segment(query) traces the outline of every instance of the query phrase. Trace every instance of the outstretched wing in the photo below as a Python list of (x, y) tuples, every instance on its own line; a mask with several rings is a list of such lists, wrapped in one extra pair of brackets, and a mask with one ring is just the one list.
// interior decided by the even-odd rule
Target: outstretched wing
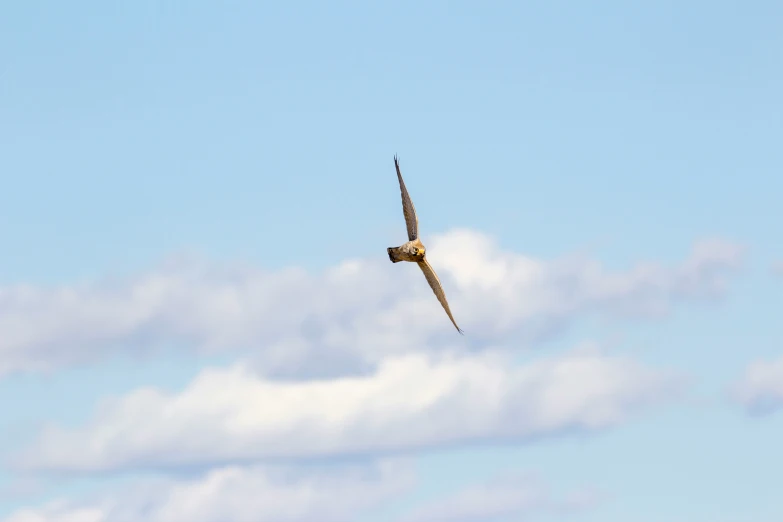
[(404, 183), (398, 163), (397, 158), (395, 154), (394, 160), (400, 187), (404, 215), (406, 223), (409, 241), (418, 238), (418, 221), (415, 209)]
[(439, 279), (434, 270), (426, 259), (425, 259), (417, 263), (423, 272), (426, 279), (451, 321), (457, 329), (460, 334), (464, 333), (457, 325), (450, 310), (446, 297)]

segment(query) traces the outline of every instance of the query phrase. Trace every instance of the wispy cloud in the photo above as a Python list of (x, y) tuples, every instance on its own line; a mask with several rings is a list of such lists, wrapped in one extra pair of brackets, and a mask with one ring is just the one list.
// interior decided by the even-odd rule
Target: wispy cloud
[(94, 471), (187, 466), (269, 459), (276, 461), (352, 455), (375, 455), (410, 451), (432, 446), (501, 439), (520, 442), (574, 431), (588, 432), (613, 426), (646, 407), (669, 398), (680, 389), (680, 380), (667, 372), (643, 367), (629, 359), (606, 355), (588, 348), (516, 366), (507, 356), (489, 353), (466, 356), (412, 354), (388, 358), (371, 375), (301, 382), (268, 380), (253, 373), (246, 365), (204, 370), (182, 392), (171, 394), (145, 387), (122, 397), (103, 402), (89, 424), (76, 429), (49, 426), (16, 464), (29, 470)]
[(767, 361), (760, 360), (749, 364), (743, 375), (733, 387), (732, 391), (734, 396), (744, 407), (750, 415), (762, 415), (769, 414), (783, 407), (783, 356), (775, 360)]
[(387, 355), (428, 349), (437, 350), (468, 342), (472, 349), (511, 342), (514, 346), (564, 328), (577, 318), (599, 313), (609, 316), (655, 316), (666, 313), (675, 301), (714, 299), (722, 294), (732, 273), (740, 266), (742, 249), (723, 240), (697, 243), (688, 257), (677, 266), (667, 267), (649, 261), (622, 272), (607, 271), (598, 261), (581, 258), (542, 261), (499, 249), (488, 237), (475, 232), (458, 230), (434, 239), (429, 253), (443, 281), (456, 316), (469, 335), (459, 340), (420, 273), (413, 266), (393, 265), (384, 260), (350, 260), (316, 275), (295, 268), (272, 272), (248, 266), (217, 266), (190, 260), (171, 261), (148, 272), (125, 279), (51, 288), (22, 285), (0, 288), (0, 374), (16, 371), (43, 371), (94, 360), (120, 350), (149, 351), (165, 345), (207, 353), (227, 351), (257, 353), (257, 369), (269, 375), (307, 376), (335, 375), (372, 367)]
[[(62, 498), (42, 506), (18, 509), (1, 522), (212, 522), (259, 522), (284, 520), (292, 522), (342, 522), (346, 520), (360, 520), (369, 513), (377, 514), (387, 508), (398, 508), (400, 500), (415, 490), (418, 482), (413, 461), (396, 458), (359, 463), (324, 466), (282, 466), (235, 465), (215, 468), (199, 476), (187, 478), (141, 478), (120, 487), (94, 493), (82, 499)], [(456, 491), (424, 501), (387, 520), (395, 522), (486, 522), (524, 519), (535, 514), (568, 514), (593, 508), (601, 499), (593, 490), (584, 488), (556, 497), (551, 494), (548, 485), (532, 474), (506, 473), (482, 483), (470, 484)]]
[(216, 468), (199, 477), (185, 480), (167, 479), (145, 479), (116, 491), (104, 492), (82, 501), (62, 499), (38, 508), (19, 509), (2, 522), (185, 522), (258, 522), (286, 520), (292, 522), (342, 522), (353, 519), (367, 510), (380, 508), (385, 502), (399, 497), (412, 489), (416, 480), (411, 463), (402, 459), (368, 464), (323, 468), (282, 468), (230, 466)]
[(598, 502), (599, 496), (593, 491), (586, 489), (575, 491), (560, 498), (554, 498), (543, 483), (535, 477), (515, 474), (499, 476), (484, 483), (472, 485), (440, 498), (436, 498), (419, 506), (401, 518), (398, 522), (498, 522), (510, 520), (525, 520), (534, 515), (545, 513), (556, 514), (565, 512), (570, 513), (591, 508)]

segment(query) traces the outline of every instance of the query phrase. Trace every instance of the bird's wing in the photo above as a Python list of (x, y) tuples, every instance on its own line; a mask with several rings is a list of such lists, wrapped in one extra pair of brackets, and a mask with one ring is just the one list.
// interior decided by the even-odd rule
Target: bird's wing
[(464, 333), (457, 325), (450, 310), (444, 291), (437, 275), (434, 270), (426, 259), (425, 259), (417, 263), (423, 272), (426, 279), (440, 303), (446, 312), (451, 321), (457, 329), (460, 334)]
[(398, 163), (396, 155), (394, 158), (395, 165), (400, 187), (404, 215), (406, 223), (409, 241), (418, 238), (418, 221), (415, 209), (404, 183)]

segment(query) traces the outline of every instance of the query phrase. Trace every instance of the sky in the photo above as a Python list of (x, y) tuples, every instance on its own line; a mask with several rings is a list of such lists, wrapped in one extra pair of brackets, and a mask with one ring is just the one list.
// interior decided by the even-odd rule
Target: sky
[[(780, 471), (783, 467), (783, 244), (779, 239), (783, 125), (783, 7), (779, 2), (685, 2), (328, 2), (17, 2), (0, 7), (0, 522), (344, 522), (602, 521), (775, 522), (783, 519)], [(407, 240), (393, 160), (396, 154), (417, 211), (422, 239), (464, 335), (456, 333), (416, 266), (390, 263), (385, 249)]]

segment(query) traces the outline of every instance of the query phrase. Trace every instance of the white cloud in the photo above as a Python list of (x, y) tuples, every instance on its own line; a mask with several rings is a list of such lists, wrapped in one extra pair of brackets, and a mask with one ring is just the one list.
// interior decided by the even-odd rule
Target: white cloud
[(20, 509), (6, 518), (2, 522), (222, 522), (259, 522), (284, 520), (290, 522), (344, 522), (355, 519), (365, 511), (380, 508), (384, 503), (410, 491), (416, 485), (412, 466), (408, 462), (396, 460), (358, 466), (342, 466), (329, 469), (298, 469), (231, 466), (213, 469), (203, 476), (188, 480), (159, 479), (143, 481), (114, 493), (106, 493), (81, 503), (60, 499), (41, 508)]
[(273, 272), (247, 266), (217, 266), (191, 261), (170, 262), (132, 278), (53, 288), (22, 285), (0, 288), (0, 375), (18, 370), (43, 371), (98, 358), (118, 350), (152, 350), (161, 346), (175, 346), (207, 353), (228, 350), (258, 354), (257, 368), (271, 375), (334, 375), (362, 368), (367, 369), (389, 354), (470, 345), (474, 348), (513, 341), (515, 345), (565, 326), (576, 317), (602, 313), (612, 316), (663, 314), (676, 300), (711, 299), (722, 293), (731, 273), (740, 266), (741, 248), (723, 241), (700, 242), (679, 266), (667, 267), (654, 263), (642, 263), (627, 272), (609, 272), (596, 260), (570, 259), (547, 262), (500, 250), (489, 238), (474, 232), (459, 230), (434, 238), (428, 253), (442, 280), (456, 317), (468, 336), (458, 337), (417, 268), (407, 263), (392, 265), (381, 254), (377, 260), (348, 260), (315, 276), (294, 268)]
[[(343, 522), (366, 519), (370, 515), (382, 515), (387, 508), (398, 508), (400, 499), (415, 490), (418, 481), (411, 461), (404, 459), (386, 459), (369, 463), (333, 466), (299, 467), (228, 466), (215, 468), (200, 476), (188, 479), (146, 478), (110, 491), (96, 493), (80, 501), (60, 499), (41, 507), (19, 509), (1, 522), (202, 522), (259, 522), (284, 520), (290, 522)], [(574, 511), (583, 511), (594, 506), (598, 497), (591, 490), (580, 490), (554, 499), (546, 486), (533, 476), (507, 474), (480, 484), (470, 485), (453, 493), (430, 499), (393, 519), (397, 522), (467, 522), (516, 520), (538, 513), (573, 515)]]
[(625, 358), (604, 355), (594, 349), (583, 349), (517, 366), (507, 356), (489, 353), (466, 356), (411, 354), (387, 359), (370, 375), (300, 382), (271, 380), (260, 377), (242, 363), (225, 369), (204, 369), (182, 392), (171, 394), (148, 387), (102, 403), (92, 420), (81, 428), (46, 427), (17, 464), (26, 469), (84, 471), (160, 468), (268, 459), (304, 459), (345, 455), (373, 455), (415, 450), (436, 445), (495, 440), (525, 441), (542, 436), (597, 430), (615, 425), (641, 409), (668, 398), (679, 390), (680, 380), (665, 372), (645, 368)]
[(776, 360), (768, 361), (755, 361), (747, 367), (742, 378), (735, 385), (733, 391), (735, 399), (741, 403), (750, 414), (759, 415), (771, 413), (778, 409), (783, 408), (783, 357)]

